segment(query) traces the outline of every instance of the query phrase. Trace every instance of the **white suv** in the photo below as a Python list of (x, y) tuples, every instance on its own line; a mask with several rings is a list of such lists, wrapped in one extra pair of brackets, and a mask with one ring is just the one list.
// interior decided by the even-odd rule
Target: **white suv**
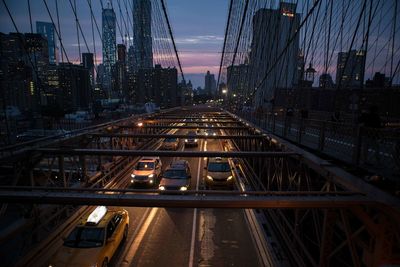
[(162, 168), (162, 163), (159, 157), (144, 157), (139, 160), (134, 169), (131, 175), (131, 186), (140, 185), (154, 186), (158, 180), (158, 178), (161, 172)]

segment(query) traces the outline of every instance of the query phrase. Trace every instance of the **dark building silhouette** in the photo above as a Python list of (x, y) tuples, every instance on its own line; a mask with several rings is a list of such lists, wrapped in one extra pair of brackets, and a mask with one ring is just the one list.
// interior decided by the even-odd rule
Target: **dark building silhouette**
[(135, 103), (140, 103), (153, 102), (157, 105), (163, 108), (176, 106), (180, 104), (180, 92), (178, 92), (177, 73), (176, 68), (162, 68), (161, 65), (155, 65), (154, 68), (141, 69), (134, 75), (130, 78), (134, 88), (135, 93), (131, 94), (136, 98), (132, 101)]
[(113, 68), (113, 90), (115, 91), (119, 98), (126, 99), (127, 97), (127, 87), (128, 83), (127, 78), (127, 72), (126, 59), (127, 61), (126, 52), (126, 46), (123, 44), (118, 44), (117, 47), (117, 61)]
[(152, 39), (151, 25), (152, 15), (152, 8), (150, 0), (133, 0), (133, 28), (134, 32), (133, 37), (133, 50), (134, 56), (133, 69), (136, 71), (142, 68), (149, 68), (153, 67)]
[(210, 70), (209, 72), (208, 70), (205, 76), (205, 85), (204, 89), (207, 95), (214, 95), (216, 91), (216, 82), (214, 74), (210, 74)]
[(115, 13), (113, 9), (109, 7), (102, 10), (102, 57), (104, 69), (102, 84), (103, 89), (107, 90), (109, 95), (111, 95), (112, 75), (112, 67), (116, 62), (116, 18)]
[(20, 34), (16, 33), (4, 34), (0, 33), (0, 80), (2, 91), (2, 98), (5, 105), (16, 106), (22, 111), (37, 111), (41, 105), (46, 105), (45, 90), (47, 86), (46, 82), (49, 63), (48, 47), (46, 38), (39, 34)]
[(49, 22), (36, 21), (36, 32), (41, 35), (47, 39), (48, 47), (49, 63), (52, 64), (57, 64), (58, 62), (58, 53), (57, 40), (55, 34), (54, 26), (53, 23)]
[(323, 73), (319, 78), (319, 87), (322, 88), (333, 88), (334, 86), (334, 84), (331, 75), (327, 73)]
[[(271, 9), (263, 8), (258, 10), (252, 18), (252, 25), (253, 29), (252, 36), (251, 51), (249, 56), (250, 78), (249, 88), (255, 89), (268, 71), (268, 75), (261, 86), (257, 90), (255, 98), (257, 107), (270, 102), (273, 97), (276, 88), (290, 88), (299, 81), (298, 59), (299, 55), (299, 35), (296, 35), (288, 47), (287, 44), (288, 40), (292, 39), (296, 32), (300, 24), (300, 14), (296, 13), (296, 4), (280, 2), (279, 9)], [(282, 54), (282, 57), (278, 60), (278, 56)]]
[(245, 64), (239, 64), (241, 65), (237, 65), (229, 66), (227, 69), (227, 85), (228, 91), (230, 95), (237, 94), (242, 94), (246, 93), (248, 86), (248, 82), (249, 66)]
[(63, 109), (67, 111), (73, 111), (77, 110), (86, 109), (89, 107), (90, 97), (90, 86), (89, 71), (82, 66), (69, 63), (60, 63), (58, 67), (58, 79), (59, 91), (57, 100), (57, 104)]
[(365, 61), (366, 59), (364, 50), (352, 50), (349, 52), (339, 52), (338, 55), (337, 65), (336, 80), (336, 85), (342, 88), (361, 88), (363, 84), (365, 69)]
[(82, 53), (82, 61), (83, 67), (89, 71), (91, 85), (94, 86), (95, 82), (94, 71), (94, 66), (93, 53)]

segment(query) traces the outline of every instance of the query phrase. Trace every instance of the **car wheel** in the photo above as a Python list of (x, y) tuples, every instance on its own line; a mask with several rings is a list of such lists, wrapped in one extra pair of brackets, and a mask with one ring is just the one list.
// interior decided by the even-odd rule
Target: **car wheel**
[(127, 239), (128, 233), (128, 225), (125, 225), (123, 236), (123, 241), (124, 243)]
[(102, 267), (108, 267), (108, 260), (109, 259), (105, 258), (102, 264)]

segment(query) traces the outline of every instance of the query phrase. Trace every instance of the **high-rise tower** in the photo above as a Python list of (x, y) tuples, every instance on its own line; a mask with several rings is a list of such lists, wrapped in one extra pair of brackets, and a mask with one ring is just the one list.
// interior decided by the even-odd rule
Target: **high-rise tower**
[(257, 87), (256, 105), (261, 106), (271, 101), (274, 96), (274, 91), (278, 88), (290, 88), (298, 82), (299, 76), (298, 67), (299, 45), (299, 34), (295, 35), (300, 24), (300, 14), (296, 13), (296, 4), (291, 3), (281, 2), (278, 9), (269, 9), (263, 8), (258, 10), (252, 18), (253, 30), (253, 37), (251, 47), (249, 72), (250, 76), (250, 88), (254, 88), (260, 84), (264, 77), (265, 73), (269, 73), (259, 89)]
[(103, 9), (102, 14), (102, 34), (103, 38), (102, 42), (102, 54), (104, 69), (103, 83), (103, 87), (110, 95), (111, 89), (111, 75), (112, 71), (111, 70), (116, 61), (116, 16), (114, 10), (108, 6), (107, 8)]
[(49, 62), (50, 64), (54, 64), (58, 63), (57, 52), (58, 52), (57, 45), (57, 41), (55, 37), (55, 33), (53, 24), (49, 22), (36, 21), (36, 32), (40, 34), (46, 38), (47, 40), (48, 46)]
[(136, 71), (142, 68), (149, 68), (153, 67), (152, 39), (151, 30), (151, 4), (150, 0), (133, 0), (133, 9), (134, 31), (134, 38), (133, 42), (134, 48), (134, 70)]

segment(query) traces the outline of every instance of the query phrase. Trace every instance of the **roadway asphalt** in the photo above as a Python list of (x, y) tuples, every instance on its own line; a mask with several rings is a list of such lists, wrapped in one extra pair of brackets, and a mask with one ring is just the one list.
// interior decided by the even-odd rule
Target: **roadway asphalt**
[[(121, 247), (110, 263), (111, 266), (222, 266), (260, 266), (258, 254), (243, 210), (221, 209), (205, 209), (139, 208), (127, 207), (131, 221), (127, 241)], [(190, 164), (192, 177), (191, 182), (191, 189), (203, 188), (203, 171), (205, 159), (191, 158), (186, 158)], [(194, 151), (199, 150), (222, 151), (221, 140), (201, 140), (198, 148), (184, 148), (181, 140), (181, 149)], [(163, 169), (172, 162), (172, 158), (161, 158), (163, 165)], [(185, 133), (184, 129), (176, 133)]]

